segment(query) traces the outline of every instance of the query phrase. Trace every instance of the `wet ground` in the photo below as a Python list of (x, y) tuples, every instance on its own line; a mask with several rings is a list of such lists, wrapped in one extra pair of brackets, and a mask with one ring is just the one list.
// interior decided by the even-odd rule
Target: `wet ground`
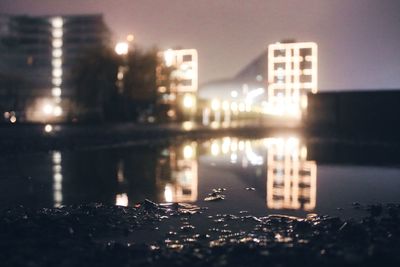
[(323, 264), (330, 266), (379, 266), (399, 264), (400, 246), (399, 222), (400, 210), (400, 146), (392, 143), (313, 138), (306, 138), (297, 133), (283, 133), (256, 138), (233, 135), (220, 137), (159, 139), (149, 142), (112, 147), (96, 147), (0, 154), (0, 210), (2, 210), (0, 230), (1, 262), (8, 266), (130, 266), (166, 265), (261, 266), (314, 266)]
[[(147, 200), (131, 207), (105, 206), (99, 204), (70, 206), (54, 209), (29, 210), (22, 207), (3, 211), (0, 222), (1, 251), (0, 260), (3, 266), (188, 266), (321, 266), (397, 266), (400, 262), (400, 230), (398, 226), (400, 219), (400, 206), (392, 204), (363, 207), (355, 203), (355, 209), (365, 209), (365, 217), (357, 221), (310, 214), (304, 219), (279, 215), (256, 217), (246, 213), (232, 214), (228, 213), (211, 215), (202, 207), (175, 204), (159, 205)], [(136, 241), (141, 231), (150, 232), (158, 232), (165, 237), (146, 243)], [(199, 223), (209, 229), (198, 229), (195, 222)]]

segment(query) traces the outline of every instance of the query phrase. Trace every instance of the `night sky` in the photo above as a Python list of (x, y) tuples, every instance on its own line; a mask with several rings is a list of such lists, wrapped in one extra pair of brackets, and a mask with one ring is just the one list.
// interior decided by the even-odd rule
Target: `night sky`
[(180, 0), (0, 0), (0, 13), (44, 15), (61, 14), (104, 13), (107, 23), (113, 32), (115, 41), (130, 33), (134, 33), (138, 46), (149, 47), (156, 45), (161, 48), (180, 46), (187, 48), (197, 48), (200, 56), (200, 82), (232, 76), (259, 54), (271, 43), (287, 38), (294, 38), (299, 41), (316, 41), (319, 46), (319, 84), (321, 90), (362, 89), (375, 88), (400, 88), (400, 0)]

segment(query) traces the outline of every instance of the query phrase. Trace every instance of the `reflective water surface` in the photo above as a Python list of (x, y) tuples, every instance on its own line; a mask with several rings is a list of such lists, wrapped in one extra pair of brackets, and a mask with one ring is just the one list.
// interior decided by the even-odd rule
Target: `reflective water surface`
[[(400, 202), (400, 167), (395, 151), (388, 147), (378, 145), (374, 147), (356, 144), (349, 144), (320, 140), (307, 140), (297, 135), (270, 136), (260, 139), (233, 137), (214, 138), (205, 140), (174, 140), (136, 146), (78, 151), (53, 151), (48, 153), (0, 155), (0, 208), (18, 205), (37, 207), (46, 207), (95, 202), (125, 206), (132, 205), (147, 198), (157, 202), (186, 202), (208, 207), (217, 212), (231, 212), (248, 211), (255, 215), (261, 215), (275, 213), (303, 216), (308, 213), (315, 213), (346, 216), (355, 215), (354, 203)], [(220, 187), (225, 200), (203, 201), (206, 197)]]

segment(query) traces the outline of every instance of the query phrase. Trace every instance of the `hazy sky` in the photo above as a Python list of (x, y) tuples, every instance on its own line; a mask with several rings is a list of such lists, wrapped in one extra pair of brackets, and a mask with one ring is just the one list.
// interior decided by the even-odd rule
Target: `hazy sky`
[(376, 88), (400, 88), (400, 0), (0, 0), (0, 13), (45, 15), (56, 14), (103, 13), (107, 23), (114, 34), (115, 39), (121, 38), (128, 33), (134, 33), (138, 46), (147, 47), (155, 45), (161, 48), (180, 46), (187, 48), (197, 48), (199, 53), (200, 75), (200, 82), (232, 76), (264, 50), (268, 44), (287, 38), (295, 38), (299, 41), (313, 41), (319, 44), (319, 85), (321, 90)]

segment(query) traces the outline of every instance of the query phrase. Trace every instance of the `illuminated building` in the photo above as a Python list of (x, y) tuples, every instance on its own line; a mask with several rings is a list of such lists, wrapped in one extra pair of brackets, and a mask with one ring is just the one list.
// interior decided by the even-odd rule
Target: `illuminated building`
[(18, 106), (14, 107), (21, 113), (25, 114), (24, 119), (31, 121), (42, 121), (63, 120), (68, 114), (68, 109), (74, 97), (72, 70), (82, 56), (90, 49), (103, 46), (109, 42), (109, 31), (104, 23), (102, 15), (43, 16), (5, 15), (0, 15), (0, 22), (0, 70), (0, 74), (6, 77), (15, 77), (22, 84), (16, 89), (0, 88), (17, 99)]
[(316, 206), (316, 183), (317, 177), (316, 175), (317, 169), (315, 161), (306, 161), (307, 151), (306, 147), (301, 145), (298, 138), (268, 138), (266, 141), (268, 149), (267, 168), (267, 207), (271, 209), (287, 209), (312, 211)]
[(169, 119), (175, 119), (184, 117), (184, 115), (192, 115), (195, 111), (198, 86), (198, 55), (196, 49), (185, 49), (175, 50), (169, 49), (159, 53), (160, 63), (156, 70), (157, 78), (157, 85), (158, 105), (163, 111)]
[(316, 93), (318, 88), (317, 79), (317, 44), (312, 42), (302, 42), (298, 43), (292, 42), (287, 43), (278, 43), (269, 45), (268, 50), (268, 104), (267, 113), (279, 115), (285, 115), (295, 117), (300, 117), (302, 112), (307, 106), (307, 93), (311, 92)]

